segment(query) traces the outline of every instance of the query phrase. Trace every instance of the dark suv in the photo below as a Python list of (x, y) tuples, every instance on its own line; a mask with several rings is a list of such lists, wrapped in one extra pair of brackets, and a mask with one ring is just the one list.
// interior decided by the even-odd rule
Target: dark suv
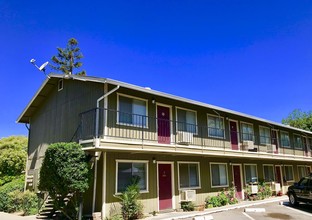
[(299, 202), (312, 203), (312, 174), (308, 175), (310, 176), (304, 177), (297, 183), (294, 183), (294, 185), (288, 187), (288, 189), (287, 196), (288, 194), (290, 204), (294, 206), (299, 204)]

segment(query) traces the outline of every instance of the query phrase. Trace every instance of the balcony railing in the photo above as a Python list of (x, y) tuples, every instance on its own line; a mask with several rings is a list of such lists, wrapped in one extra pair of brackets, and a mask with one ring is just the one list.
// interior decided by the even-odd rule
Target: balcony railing
[(281, 143), (276, 139), (265, 136), (259, 136), (249, 133), (231, 133), (227, 132), (223, 129), (214, 128), (206, 126), (201, 126), (178, 121), (162, 119), (154, 117), (145, 116), (137, 114), (131, 114), (108, 109), (96, 108), (80, 114), (81, 120), (78, 135), (78, 140), (85, 140), (97, 138), (109, 140), (120, 141), (138, 142), (142, 143), (195, 146), (207, 148), (213, 148), (232, 149), (233, 142), (230, 138), (237, 137), (237, 146), (239, 146), (239, 150), (254, 152), (262, 152), (280, 154), (288, 154), (302, 156), (312, 156), (311, 152), (305, 152), (304, 147), (301, 151), (292, 147), (282, 147)]

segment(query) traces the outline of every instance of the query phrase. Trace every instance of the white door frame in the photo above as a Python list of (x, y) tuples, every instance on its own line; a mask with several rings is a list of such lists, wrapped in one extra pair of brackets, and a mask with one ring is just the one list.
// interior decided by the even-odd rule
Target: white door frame
[(160, 211), (159, 208), (159, 172), (158, 165), (161, 164), (170, 164), (171, 166), (171, 184), (172, 200), (172, 209), (176, 209), (175, 202), (175, 196), (174, 179), (174, 162), (170, 161), (157, 161), (157, 169), (156, 167), (157, 171), (157, 208), (158, 212)]
[(232, 163), (231, 168), (232, 166), (232, 177), (234, 185), (235, 187), (234, 172), (233, 166), (239, 166), (240, 170), (241, 188), (242, 190), (242, 200), (246, 199), (244, 197), (245, 192), (244, 191), (243, 182), (244, 184), (243, 179), (242, 164), (240, 163)]

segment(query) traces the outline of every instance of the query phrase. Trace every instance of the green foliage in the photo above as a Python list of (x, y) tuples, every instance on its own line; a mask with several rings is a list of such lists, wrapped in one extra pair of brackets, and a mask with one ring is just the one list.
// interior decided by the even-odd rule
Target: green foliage
[(271, 189), (270, 185), (265, 184), (265, 182), (260, 182), (258, 185), (258, 190), (257, 194), (251, 194), (250, 188), (249, 188), (247, 184), (244, 190), (245, 192), (245, 196), (246, 200), (254, 201), (255, 200), (263, 200), (263, 199), (271, 197), (273, 193)]
[(312, 111), (305, 112), (299, 109), (295, 109), (285, 118), (282, 121), (282, 123), (285, 124), (298, 128), (309, 131), (312, 131)]
[(268, 198), (272, 196), (272, 191), (270, 186), (263, 183), (261, 184), (259, 184), (258, 187), (258, 194), (257, 192), (258, 199), (263, 199)]
[(5, 150), (1, 150), (0, 161), (0, 175), (3, 176), (17, 176), (21, 174), (24, 169), (25, 171), (25, 165), (26, 157), (27, 155), (25, 151), (21, 151), (10, 149), (3, 149)]
[(205, 204), (206, 208), (217, 207), (226, 206), (224, 205), (230, 204), (234, 204), (238, 203), (237, 197), (236, 199), (235, 196), (235, 189), (234, 187), (230, 187), (228, 191), (222, 190), (217, 196), (207, 197), (205, 200)]
[(195, 207), (195, 204), (193, 202), (189, 201), (182, 201), (181, 204), (181, 209), (184, 211), (194, 211)]
[(138, 178), (133, 177), (132, 182), (121, 195), (117, 195), (116, 197), (121, 200), (121, 206), (122, 216), (124, 220), (129, 220), (138, 219), (143, 217), (143, 205), (138, 201), (140, 194), (140, 189), (138, 184), (139, 182), (139, 178)]
[(33, 192), (27, 190), (23, 193), (22, 198), (21, 204), (24, 215), (33, 215), (37, 213), (38, 213), (38, 196)]
[(27, 148), (28, 141), (27, 137), (23, 136), (8, 136), (10, 137), (1, 138), (0, 141), (0, 151), (5, 149), (9, 149), (22, 150), (26, 152)]
[(221, 205), (221, 203), (218, 197), (219, 196), (211, 196), (213, 197), (208, 197), (205, 199), (205, 203), (207, 208), (214, 207), (220, 207)]
[[(79, 60), (84, 57), (83, 56), (78, 45), (78, 41), (74, 38), (72, 38), (68, 40), (68, 42), (66, 48), (58, 48), (57, 47), (58, 53), (57, 55), (52, 57), (52, 60), (55, 65), (51, 65), (53, 69), (68, 75), (73, 74), (74, 69), (80, 68), (82, 66), (82, 62), (79, 62)], [(78, 75), (86, 75), (86, 73), (83, 69), (83, 71), (76, 73)]]
[(24, 179), (22, 175), (21, 177), (14, 180), (8, 183), (7, 183), (0, 187), (0, 211), (6, 212), (10, 212), (13, 208), (11, 203), (16, 201), (12, 200), (12, 198), (13, 194), (9, 194), (12, 192), (17, 191), (22, 192), (24, 187)]
[[(43, 191), (47, 191), (54, 201), (55, 209), (61, 211), (67, 218), (72, 219), (76, 218), (78, 213), (78, 207), (81, 200), (82, 193), (83, 193), (89, 188), (90, 176), (91, 172), (87, 157), (79, 144), (75, 143), (55, 143), (50, 145), (46, 151), (40, 172), (40, 176), (39, 189)], [(65, 202), (64, 199), (71, 194), (69, 202)]]
[(16, 178), (16, 177), (21, 175), (25, 168), (27, 153), (26, 148), (27, 150), (27, 138), (23, 136), (11, 136), (4, 138), (0, 139), (0, 186), (11, 181)]
[(115, 215), (110, 218), (108, 219), (113, 220), (123, 220), (122, 216), (120, 215)]

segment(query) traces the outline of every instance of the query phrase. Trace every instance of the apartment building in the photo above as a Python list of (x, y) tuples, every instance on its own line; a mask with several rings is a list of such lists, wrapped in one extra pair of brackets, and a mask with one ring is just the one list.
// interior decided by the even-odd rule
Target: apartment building
[(32, 176), (30, 185), (36, 190), (39, 170), (47, 147), (50, 143), (77, 141), (82, 145), (85, 152), (94, 156), (93, 168), (94, 178), (89, 190), (84, 199), (84, 213), (102, 212), (103, 217), (111, 216), (118, 211), (118, 199), (113, 196), (120, 193), (126, 188), (133, 176), (140, 177), (141, 200), (144, 206), (144, 212), (148, 212), (179, 209), (181, 200), (192, 199), (197, 204), (203, 204), (206, 197), (235, 185), (237, 198), (244, 199), (244, 187), (263, 181), (285, 193), (289, 185), (311, 172), (312, 158), (312, 132), (299, 129), (249, 115), (196, 101), (110, 79), (83, 76), (50, 74), (50, 78), (46, 79), (18, 119), (19, 123), (29, 124), (29, 139), (27, 169), (28, 176)]

